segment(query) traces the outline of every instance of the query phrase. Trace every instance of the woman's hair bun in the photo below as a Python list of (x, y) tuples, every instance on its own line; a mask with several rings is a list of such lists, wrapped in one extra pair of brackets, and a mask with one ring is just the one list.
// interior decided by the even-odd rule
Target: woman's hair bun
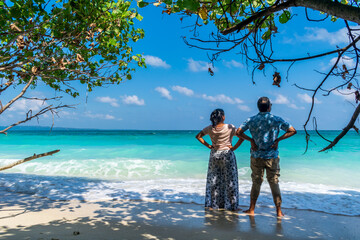
[(212, 126), (214, 127), (222, 121), (223, 116), (225, 116), (224, 111), (223, 109), (216, 109), (211, 113), (210, 118), (211, 123), (212, 121)]

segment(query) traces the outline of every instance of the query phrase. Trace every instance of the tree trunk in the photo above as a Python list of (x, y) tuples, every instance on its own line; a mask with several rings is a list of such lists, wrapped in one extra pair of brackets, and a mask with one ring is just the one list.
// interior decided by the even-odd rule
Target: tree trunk
[(222, 34), (226, 35), (235, 31), (239, 31), (248, 25), (256, 20), (269, 15), (275, 12), (278, 12), (288, 8), (295, 7), (304, 7), (323, 12), (336, 17), (353, 22), (360, 24), (360, 8), (355, 6), (351, 6), (330, 0), (289, 0), (281, 3), (277, 5), (274, 5), (259, 12), (253, 14), (253, 15), (239, 23), (221, 32)]
[(329, 0), (291, 0), (289, 1), (293, 1), (293, 6), (300, 6), (309, 8), (314, 10), (321, 11), (330, 15), (346, 20), (360, 24), (360, 9), (359, 7), (342, 4), (340, 2)]

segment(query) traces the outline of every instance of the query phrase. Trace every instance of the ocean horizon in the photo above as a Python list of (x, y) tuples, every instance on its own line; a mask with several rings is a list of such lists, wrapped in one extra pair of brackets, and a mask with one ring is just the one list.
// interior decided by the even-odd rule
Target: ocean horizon
[[(0, 173), (0, 191), (4, 195), (10, 192), (14, 194), (26, 194), (30, 196), (62, 201), (76, 199), (88, 201), (125, 199), (138, 200), (151, 200), (203, 204), (209, 151), (194, 138), (198, 130), (116, 130), (55, 128), (50, 131), (21, 127), (1, 136), (0, 167), (31, 155), (60, 149), (59, 153), (51, 156), (33, 160)], [(313, 140), (309, 144), (309, 150), (304, 154), (306, 144), (304, 131), (299, 130), (296, 136), (279, 143), (281, 168), (280, 187), (282, 191), (284, 208), (303, 209), (353, 216), (360, 216), (360, 181), (356, 181), (360, 168), (360, 136), (354, 131), (349, 132), (334, 149), (323, 153), (317, 152), (328, 143), (311, 131)], [(240, 205), (248, 206), (251, 181), (249, 143), (244, 142), (235, 153), (237, 158), (239, 177)], [(270, 189), (265, 179), (262, 187), (258, 205), (273, 207)], [(327, 130), (321, 131), (328, 139), (333, 139), (340, 131)]]
[[(91, 130), (98, 131), (200, 131), (203, 129), (139, 129), (113, 129), (91, 128), (81, 128), (65, 127), (37, 126), (33, 125), (27, 126), (19, 125), (21, 126), (16, 126), (7, 131), (8, 133), (12, 132), (21, 131), (74, 131), (72, 130), (77, 131), (75, 130), (82, 131), (93, 131)], [(318, 131), (335, 131), (340, 132), (343, 130), (335, 129), (318, 129)], [(309, 130), (307, 131), (313, 134), (317, 132), (314, 130)], [(299, 132), (304, 131), (302, 127), (301, 129), (295, 129)], [(355, 130), (350, 128), (349, 132), (355, 132)], [(8, 126), (0, 126), (0, 128), (5, 128)]]

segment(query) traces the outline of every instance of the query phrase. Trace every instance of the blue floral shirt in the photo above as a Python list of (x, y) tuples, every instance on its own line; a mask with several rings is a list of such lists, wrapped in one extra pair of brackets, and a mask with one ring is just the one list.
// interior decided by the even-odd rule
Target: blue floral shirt
[(258, 150), (256, 151), (251, 150), (251, 156), (254, 158), (261, 158), (266, 159), (277, 158), (279, 154), (278, 150), (271, 148), (275, 141), (278, 137), (280, 129), (286, 131), (292, 126), (280, 117), (275, 116), (268, 112), (260, 112), (254, 116), (247, 119), (240, 127), (244, 131), (249, 129), (253, 139), (258, 147)]

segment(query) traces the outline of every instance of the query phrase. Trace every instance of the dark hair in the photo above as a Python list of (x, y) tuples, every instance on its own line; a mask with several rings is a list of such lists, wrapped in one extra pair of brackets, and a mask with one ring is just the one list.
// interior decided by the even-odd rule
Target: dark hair
[(269, 98), (265, 97), (261, 97), (261, 99), (260, 97), (257, 103), (258, 108), (260, 112), (267, 112), (269, 109), (271, 105)]
[(210, 118), (211, 123), (212, 121), (212, 126), (214, 127), (222, 121), (223, 116), (225, 116), (224, 111), (223, 109), (216, 109), (211, 113)]

